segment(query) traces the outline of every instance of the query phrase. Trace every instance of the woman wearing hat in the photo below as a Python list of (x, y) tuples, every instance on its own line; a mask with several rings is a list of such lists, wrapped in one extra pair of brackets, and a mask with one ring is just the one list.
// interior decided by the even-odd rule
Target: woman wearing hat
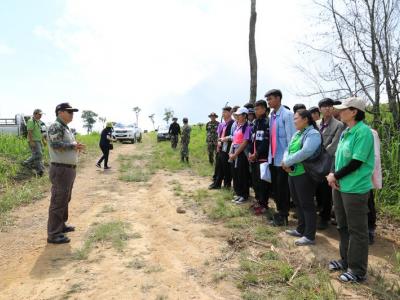
[(108, 166), (109, 152), (112, 146), (112, 141), (116, 141), (112, 138), (113, 127), (113, 123), (111, 122), (107, 122), (106, 127), (102, 131), (99, 145), (101, 150), (103, 154), (99, 161), (97, 162), (96, 166), (101, 169), (101, 164), (104, 159), (104, 169), (108, 169), (112, 168)]
[(368, 263), (368, 200), (370, 191), (373, 187), (372, 182), (372, 177), (374, 169), (374, 139), (371, 130), (363, 121), (365, 118), (365, 103), (362, 99), (353, 97), (347, 99), (340, 105), (335, 105), (334, 108), (340, 111), (340, 119), (347, 125), (347, 129), (343, 132), (339, 142), (335, 157), (335, 171), (331, 173), (326, 177), (329, 184), (333, 189), (333, 203), (337, 222), (337, 226), (340, 236), (340, 243), (339, 247), (341, 259), (336, 261), (331, 261), (328, 268), (332, 271), (340, 271), (344, 272), (338, 278), (343, 282), (360, 282), (366, 279)]
[(236, 196), (233, 200), (234, 203), (239, 204), (245, 203), (248, 199), (249, 195), (249, 180), (250, 176), (249, 171), (249, 165), (245, 150), (251, 137), (251, 128), (248, 124), (247, 119), (248, 110), (244, 107), (241, 107), (234, 113), (237, 118), (237, 125), (233, 133), (233, 139), (230, 153), (229, 158), (232, 165), (231, 165), (233, 181), (233, 185)]

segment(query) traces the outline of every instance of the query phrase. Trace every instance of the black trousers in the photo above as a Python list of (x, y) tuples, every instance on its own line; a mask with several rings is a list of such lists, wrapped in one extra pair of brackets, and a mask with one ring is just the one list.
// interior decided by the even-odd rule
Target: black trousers
[(290, 203), (290, 196), (288, 180), (288, 174), (280, 167), (270, 165), (270, 169), (271, 173), (272, 185), (271, 183), (272, 194), (275, 200), (278, 212), (281, 216), (286, 217), (289, 215)]
[(104, 166), (107, 167), (108, 165), (109, 154), (110, 150), (108, 145), (100, 145), (101, 150), (103, 154), (103, 155), (98, 162), (98, 164), (101, 164), (103, 161), (104, 159)]
[(244, 197), (246, 200), (249, 196), (249, 179), (250, 175), (249, 170), (249, 165), (248, 160), (244, 152), (241, 152), (238, 157), (235, 161), (231, 162), (231, 168), (233, 180), (233, 185), (235, 193), (238, 196)]
[(311, 240), (315, 240), (316, 230), (316, 218), (317, 220), (316, 207), (314, 201), (315, 188), (316, 184), (309, 175), (305, 173), (305, 174), (298, 176), (289, 176), (289, 186), (292, 198), (296, 206), (296, 210), (298, 219), (297, 231), (302, 234), (306, 237)]
[(267, 208), (268, 208), (268, 201), (269, 197), (270, 183), (267, 182), (261, 179), (260, 174), (260, 164), (259, 162), (255, 162), (250, 164), (251, 168), (251, 172), (252, 184), (255, 194), (255, 198), (256, 198), (260, 206)]
[(321, 207), (320, 216), (323, 221), (328, 221), (331, 219), (332, 203), (332, 190), (328, 183), (326, 179), (325, 178), (323, 182), (317, 184), (315, 196), (316, 196), (316, 200), (319, 207)]
[(229, 188), (231, 187), (232, 177), (231, 171), (231, 167), (229, 161), (229, 157), (228, 153), (220, 151), (216, 155), (216, 159), (214, 176), (213, 177), (215, 186), (221, 187), (223, 181), (224, 187)]
[(374, 194), (373, 190), (371, 190), (369, 195), (368, 202), (368, 207), (369, 211), (368, 216), (368, 228), (371, 232), (372, 231), (376, 229), (376, 219), (377, 219), (376, 215), (376, 211), (374, 198)]

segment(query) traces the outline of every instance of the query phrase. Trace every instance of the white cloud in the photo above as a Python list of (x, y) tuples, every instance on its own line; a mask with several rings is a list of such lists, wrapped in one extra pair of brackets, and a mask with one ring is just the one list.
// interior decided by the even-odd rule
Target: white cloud
[(0, 55), (11, 55), (15, 53), (15, 49), (5, 44), (0, 43)]
[[(54, 45), (66, 52), (72, 63), (77, 66), (81, 73), (76, 75), (83, 80), (84, 89), (74, 95), (81, 106), (85, 106), (111, 118), (133, 118), (132, 107), (137, 105), (142, 107), (144, 117), (157, 110), (161, 113), (164, 107), (172, 107), (177, 110), (181, 104), (170, 100), (167, 104), (164, 99), (181, 99), (197, 85), (210, 79), (222, 69), (237, 74), (238, 79), (249, 73), (248, 60), (248, 27), (251, 2), (240, 0), (150, 0), (146, 1), (130, 0), (66, 0), (65, 12), (52, 28), (37, 27), (34, 32), (38, 36), (52, 41)], [(293, 42), (303, 33), (304, 26), (299, 4), (301, 0), (286, 0), (280, 2), (258, 1), (257, 48), (259, 63), (259, 82), (260, 90), (267, 89), (272, 84), (285, 88), (294, 80), (290, 70), (295, 51)], [(243, 102), (248, 93), (249, 80), (242, 82), (245, 95), (226, 95)], [(202, 108), (196, 103), (192, 103), (196, 110), (207, 112), (215, 108)], [(216, 80), (224, 81), (224, 77)]]

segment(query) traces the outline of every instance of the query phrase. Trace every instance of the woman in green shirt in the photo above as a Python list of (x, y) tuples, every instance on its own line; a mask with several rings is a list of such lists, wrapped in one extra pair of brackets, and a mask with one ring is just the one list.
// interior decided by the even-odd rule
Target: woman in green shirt
[(329, 262), (329, 268), (332, 271), (344, 271), (338, 278), (343, 282), (360, 282), (366, 279), (368, 260), (368, 202), (369, 192), (372, 188), (372, 178), (374, 167), (374, 142), (371, 130), (363, 121), (365, 118), (365, 102), (361, 99), (355, 97), (344, 100), (342, 104), (334, 107), (340, 111), (341, 120), (348, 126), (341, 136), (335, 156), (335, 171), (331, 173), (327, 176), (328, 183), (333, 189), (333, 201), (338, 230), (340, 235), (340, 260)]
[(292, 236), (299, 237), (295, 242), (295, 245), (300, 246), (311, 245), (315, 244), (316, 224), (317, 215), (314, 201), (314, 197), (316, 184), (305, 170), (302, 162), (316, 154), (319, 150), (321, 146), (321, 135), (319, 132), (310, 112), (303, 109), (296, 112), (294, 116), (294, 121), (297, 131), (292, 138), (287, 151), (285, 152), (282, 164), (282, 168), (289, 173), (289, 187), (292, 198), (296, 206), (298, 221), (298, 225), (296, 229), (292, 230), (287, 230), (286, 233)]

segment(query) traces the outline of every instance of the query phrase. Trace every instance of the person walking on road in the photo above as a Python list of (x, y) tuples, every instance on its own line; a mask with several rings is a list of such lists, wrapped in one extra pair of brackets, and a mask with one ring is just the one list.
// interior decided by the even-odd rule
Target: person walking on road
[(218, 142), (218, 134), (217, 129), (218, 131), (219, 122), (215, 119), (219, 118), (217, 114), (213, 112), (208, 116), (211, 120), (206, 125), (206, 129), (207, 135), (206, 139), (208, 152), (209, 162), (212, 165), (214, 163), (214, 159), (216, 155), (217, 148)]
[(178, 119), (175, 117), (171, 120), (173, 120), (169, 128), (169, 132), (171, 143), (171, 145), (172, 149), (176, 149), (179, 141), (179, 135), (181, 134), (181, 130), (180, 126), (177, 122)]
[(187, 118), (183, 118), (183, 123), (181, 139), (181, 161), (189, 163), (189, 146), (190, 140), (191, 128), (188, 124), (188, 120)]
[(38, 109), (34, 109), (33, 116), (27, 123), (27, 129), (28, 133), (27, 136), (31, 152), (31, 156), (23, 162), (23, 165), (29, 168), (35, 169), (38, 176), (43, 176), (44, 172), (43, 157), (43, 138), (41, 130), (41, 124), (42, 110)]
[(99, 168), (101, 168), (101, 165), (104, 160), (104, 169), (106, 170), (111, 168), (112, 167), (108, 166), (109, 153), (113, 146), (112, 142), (116, 140), (112, 137), (113, 128), (113, 124), (112, 122), (108, 122), (105, 127), (102, 131), (99, 145), (101, 150), (103, 154), (101, 158), (99, 160), (96, 165)]
[(68, 208), (71, 198), (72, 190), (76, 174), (76, 167), (78, 160), (78, 152), (85, 150), (85, 145), (76, 142), (75, 137), (68, 125), (73, 119), (74, 112), (79, 111), (68, 103), (62, 103), (57, 106), (55, 111), (57, 118), (55, 122), (49, 127), (48, 134), (50, 161), (51, 163), (49, 175), (52, 184), (51, 191), (51, 197), (49, 209), (48, 226), (48, 243), (58, 244), (69, 243), (70, 239), (65, 234), (72, 231), (76, 231), (74, 227), (66, 224), (68, 217)]

